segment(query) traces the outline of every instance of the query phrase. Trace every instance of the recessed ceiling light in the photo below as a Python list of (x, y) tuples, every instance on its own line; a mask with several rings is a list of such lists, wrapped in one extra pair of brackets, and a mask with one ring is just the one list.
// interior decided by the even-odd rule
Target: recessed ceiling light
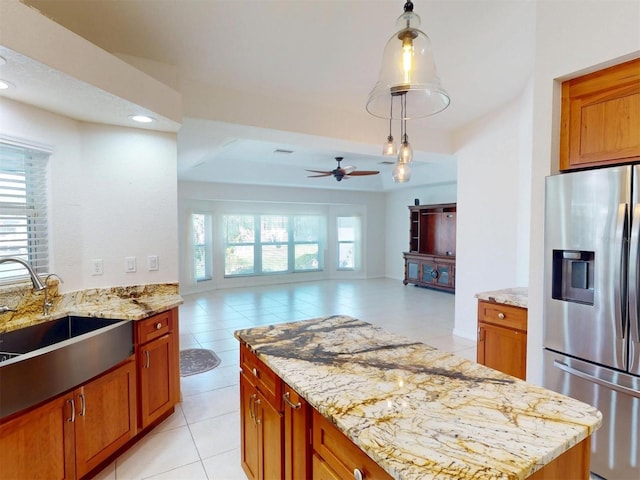
[(141, 123), (152, 123), (155, 119), (149, 116), (145, 115), (131, 115), (128, 117), (135, 121)]
[(16, 86), (12, 84), (12, 83), (5, 80), (0, 79), (0, 90), (5, 90)]

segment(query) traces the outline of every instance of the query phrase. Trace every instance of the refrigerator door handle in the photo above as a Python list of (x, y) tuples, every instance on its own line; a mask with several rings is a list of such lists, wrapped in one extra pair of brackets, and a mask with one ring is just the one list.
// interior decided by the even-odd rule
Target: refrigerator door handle
[(619, 204), (615, 235), (616, 254), (615, 271), (614, 275), (619, 281), (615, 283), (614, 289), (615, 329), (617, 338), (624, 338), (624, 308), (626, 298), (622, 296), (626, 290), (626, 271), (623, 265), (626, 259), (624, 246), (625, 242), (624, 238), (628, 215), (628, 205), (624, 203)]
[(579, 370), (557, 360), (554, 360), (553, 365), (558, 368), (570, 374), (598, 384), (610, 389), (612, 389), (635, 397), (640, 399), (640, 391), (620, 385), (598, 377), (589, 373)]
[(629, 309), (630, 335), (633, 341), (640, 342), (640, 330), (638, 310), (638, 269), (639, 265), (638, 260), (640, 236), (640, 204), (636, 204), (634, 207), (632, 222), (632, 228), (630, 238), (629, 275), (628, 296), (629, 294)]

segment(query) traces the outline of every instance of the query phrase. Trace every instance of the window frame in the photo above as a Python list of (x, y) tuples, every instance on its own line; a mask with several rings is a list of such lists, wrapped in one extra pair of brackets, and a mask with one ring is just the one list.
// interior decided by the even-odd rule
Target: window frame
[[(34, 269), (37, 274), (45, 274), (49, 271), (50, 249), (48, 212), (49, 208), (49, 165), (52, 152), (50, 147), (26, 140), (17, 139), (0, 135), (0, 200), (0, 258), (17, 257), (28, 262)], [(0, 273), (0, 284), (10, 284), (22, 282), (30, 278), (23, 267), (16, 263), (3, 263)], [(8, 253), (4, 250), (17, 247), (19, 252)]]
[[(203, 212), (192, 212), (190, 216), (192, 232), (192, 237), (191, 241), (192, 251), (193, 276), (196, 283), (198, 283), (213, 280), (212, 256), (213, 246), (212, 237), (213, 232), (212, 227), (213, 223), (211, 214)], [(204, 242), (202, 243), (196, 242), (196, 235), (194, 223), (195, 216), (202, 216), (204, 221), (203, 230)], [(196, 266), (197, 261), (196, 257), (198, 249), (202, 250), (204, 258), (204, 275), (199, 277), (197, 273), (198, 270)]]
[[(327, 219), (319, 214), (267, 213), (251, 214), (235, 213), (223, 214), (224, 242), (223, 250), (224, 278), (230, 278), (252, 276), (262, 276), (317, 272), (324, 271), (323, 247), (324, 243), (321, 229), (322, 221)], [(241, 247), (251, 246), (253, 250), (253, 268), (252, 272), (236, 273), (228, 273), (227, 268), (227, 252), (229, 247)], [(253, 242), (229, 242), (228, 221), (232, 217), (253, 217)], [(264, 271), (264, 247), (287, 246), (287, 270)], [(287, 240), (263, 240), (263, 224), (262, 220), (267, 217), (279, 217), (286, 218)], [(295, 240), (296, 217), (312, 217), (317, 219), (317, 237), (316, 241), (308, 240)], [(296, 269), (296, 249), (297, 245), (317, 245), (317, 268)]]

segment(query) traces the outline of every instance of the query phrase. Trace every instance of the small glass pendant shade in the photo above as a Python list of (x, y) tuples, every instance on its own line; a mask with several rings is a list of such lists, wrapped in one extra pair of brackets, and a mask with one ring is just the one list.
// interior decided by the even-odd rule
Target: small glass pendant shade
[(413, 149), (408, 141), (408, 137), (405, 135), (402, 143), (398, 151), (398, 162), (405, 164), (412, 162), (413, 158)]
[(447, 108), (450, 102), (449, 95), (442, 87), (436, 73), (436, 69), (430, 40), (425, 33), (418, 29), (420, 22), (419, 16), (411, 11), (406, 11), (398, 18), (396, 26), (400, 29), (390, 39), (385, 47), (379, 79), (368, 98), (366, 108), (369, 113), (380, 118), (390, 118), (390, 103), (394, 96), (406, 95), (406, 103), (407, 107), (405, 112), (391, 112), (391, 118), (407, 120), (433, 115)]
[(388, 156), (395, 156), (397, 153), (396, 145), (395, 145), (393, 137), (390, 134), (387, 139), (387, 141), (383, 146), (383, 155)]
[(409, 165), (405, 163), (397, 162), (393, 170), (392, 176), (394, 183), (405, 183), (410, 180), (411, 172)]

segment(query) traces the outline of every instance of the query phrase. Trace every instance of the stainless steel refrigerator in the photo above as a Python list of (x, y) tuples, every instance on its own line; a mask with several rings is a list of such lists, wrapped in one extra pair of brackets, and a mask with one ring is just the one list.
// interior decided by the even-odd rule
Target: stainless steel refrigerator
[(597, 407), (603, 413), (603, 425), (592, 438), (591, 472), (608, 480), (640, 479), (640, 273), (639, 269), (640, 219), (640, 166), (619, 166), (550, 176), (546, 180), (545, 229), (544, 386)]

